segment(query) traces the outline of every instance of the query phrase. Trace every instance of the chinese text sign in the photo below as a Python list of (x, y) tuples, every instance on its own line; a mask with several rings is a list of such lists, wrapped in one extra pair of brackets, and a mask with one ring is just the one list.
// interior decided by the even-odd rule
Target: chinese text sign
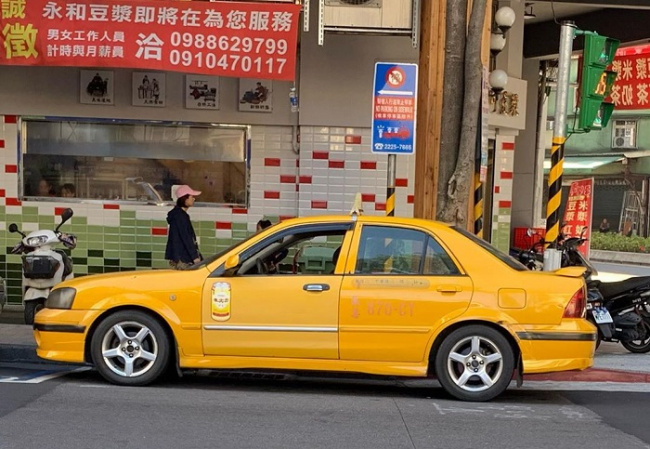
[(614, 103), (617, 110), (650, 109), (650, 99), (648, 95), (650, 91), (650, 54), (639, 54), (641, 55), (617, 56), (612, 65), (612, 70), (618, 73), (610, 95), (610, 100)]
[(565, 238), (582, 236), (588, 240), (577, 249), (587, 258), (589, 257), (590, 243), (590, 237), (592, 225), (593, 195), (593, 178), (589, 178), (572, 182), (569, 191), (565, 208), (563, 222), (567, 224), (561, 228)]
[(372, 121), (372, 137), (371, 148), (373, 153), (396, 154), (413, 154), (415, 150), (415, 128), (417, 93), (417, 64), (376, 63), (375, 68)]
[(300, 5), (286, 4), (227, 2), (181, 2), (162, 0), (80, 0), (74, 1), (52, 0), (0, 0), (0, 65), (23, 65), (138, 68), (248, 78), (294, 80)]

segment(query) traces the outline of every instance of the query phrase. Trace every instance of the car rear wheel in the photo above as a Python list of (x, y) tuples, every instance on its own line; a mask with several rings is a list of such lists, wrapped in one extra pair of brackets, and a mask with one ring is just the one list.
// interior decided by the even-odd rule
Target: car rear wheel
[(512, 348), (506, 338), (497, 331), (491, 328), (479, 325), (471, 325), (457, 329), (444, 339), (435, 357), (435, 369), (437, 377), (443, 388), (447, 393), (458, 399), (468, 401), (488, 401), (501, 394), (508, 386), (512, 378), (514, 367), (514, 357)]
[(101, 375), (110, 382), (119, 385), (146, 385), (158, 379), (165, 371), (169, 362), (170, 350), (170, 343), (165, 331), (159, 322), (145, 313), (137, 311), (121, 311), (108, 316), (100, 323), (92, 337), (91, 346), (91, 354), (93, 363)]

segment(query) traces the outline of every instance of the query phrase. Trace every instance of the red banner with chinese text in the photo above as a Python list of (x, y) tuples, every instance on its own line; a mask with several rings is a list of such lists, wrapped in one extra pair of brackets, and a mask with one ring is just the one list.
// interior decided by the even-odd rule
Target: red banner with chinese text
[(650, 54), (636, 54), (625, 56), (616, 56), (612, 65), (612, 70), (618, 74), (609, 99), (614, 103), (617, 110), (625, 110), (650, 109), (650, 99), (648, 95), (650, 92)]
[(136, 68), (248, 78), (294, 80), (299, 23), (300, 5), (286, 4), (230, 2), (185, 2), (158, 0), (0, 0), (0, 64), (17, 65)]
[(589, 257), (590, 247), (590, 239), (592, 224), (593, 198), (593, 186), (594, 182), (593, 178), (589, 178), (572, 182), (570, 187), (564, 212), (562, 232), (565, 238), (574, 237), (580, 237), (584, 228), (584, 233), (582, 237), (588, 240), (577, 249), (587, 258)]

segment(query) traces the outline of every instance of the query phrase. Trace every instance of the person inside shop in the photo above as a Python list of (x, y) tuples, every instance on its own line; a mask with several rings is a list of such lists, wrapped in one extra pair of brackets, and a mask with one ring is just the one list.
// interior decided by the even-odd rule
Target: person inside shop
[(610, 225), (607, 219), (608, 218), (603, 218), (602, 222), (600, 223), (599, 230), (602, 233), (606, 233), (610, 231)]
[(68, 198), (72, 198), (76, 197), (76, 189), (73, 183), (65, 183), (61, 188), (60, 196), (63, 197)]
[(180, 270), (186, 269), (201, 261), (202, 259), (198, 246), (196, 235), (187, 210), (194, 205), (195, 199), (202, 192), (194, 190), (189, 185), (181, 185), (176, 190), (175, 195), (177, 198), (175, 207), (167, 214), (167, 221), (169, 225), (168, 234), (168, 238), (165, 255), (165, 259), (169, 261), (170, 267)]
[[(278, 264), (288, 255), (288, 249), (283, 248), (268, 258), (265, 262), (267, 268), (267, 272), (271, 274), (277, 273), (278, 268)], [(270, 220), (266, 219), (262, 219), (257, 222), (256, 231), (259, 232), (271, 226), (272, 224)]]
[(52, 185), (47, 179), (43, 178), (39, 181), (38, 190), (38, 196), (43, 197), (53, 197), (55, 193), (54, 189)]

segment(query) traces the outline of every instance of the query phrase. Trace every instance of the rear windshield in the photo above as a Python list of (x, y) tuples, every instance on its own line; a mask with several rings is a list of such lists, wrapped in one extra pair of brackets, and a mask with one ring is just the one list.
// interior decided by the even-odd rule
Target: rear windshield
[(494, 247), (489, 243), (464, 229), (454, 226), (450, 227), (469, 239), (512, 268), (518, 271), (527, 271), (527, 268), (517, 260)]

